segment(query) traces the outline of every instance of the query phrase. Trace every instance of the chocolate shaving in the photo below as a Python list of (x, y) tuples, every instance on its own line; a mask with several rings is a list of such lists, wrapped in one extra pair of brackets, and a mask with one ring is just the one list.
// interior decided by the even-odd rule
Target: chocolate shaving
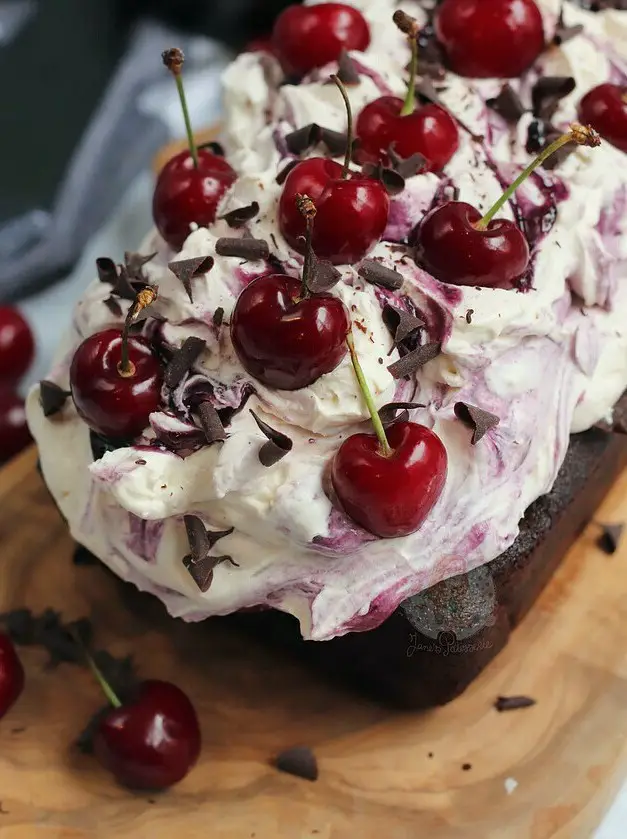
[(337, 157), (346, 154), (348, 139), (348, 135), (342, 132), (338, 132), (327, 128), (320, 128), (320, 142), (325, 148), (328, 154), (332, 157)]
[(309, 281), (307, 287), (312, 294), (327, 292), (337, 284), (342, 276), (340, 271), (331, 263), (325, 260), (315, 260)]
[(388, 303), (386, 303), (383, 309), (382, 316), (383, 321), (393, 338), (394, 344), (399, 344), (418, 329), (425, 326), (424, 322), (406, 310), (398, 308)]
[(395, 143), (392, 143), (388, 150), (388, 155), (393, 169), (405, 180), (416, 175), (421, 173), (427, 161), (423, 155), (417, 152), (406, 158), (401, 157), (395, 150)]
[(198, 406), (197, 411), (200, 423), (206, 438), (208, 444), (222, 441), (227, 439), (227, 435), (219, 415), (217, 411), (211, 402), (205, 399)]
[(619, 546), (624, 527), (622, 523), (616, 524), (599, 524), (602, 529), (602, 533), (597, 541), (597, 546), (607, 554), (614, 554)]
[(355, 63), (346, 50), (342, 49), (339, 58), (337, 76), (342, 83), (347, 86), (352, 86), (360, 84), (360, 76)]
[[(577, 146), (573, 141), (562, 146), (545, 160), (542, 165), (546, 170), (551, 171), (558, 167), (576, 150)], [(551, 143), (561, 135), (560, 131), (552, 128), (546, 135), (546, 141), (545, 146)]]
[(384, 427), (387, 427), (396, 422), (403, 422), (408, 421), (409, 415), (408, 411), (416, 408), (425, 407), (423, 404), (411, 402), (391, 402), (379, 409), (378, 413)]
[(398, 195), (405, 189), (405, 180), (398, 172), (393, 169), (377, 164), (366, 163), (362, 168), (362, 174), (366, 177), (381, 181), (389, 195)]
[(40, 381), (40, 403), (45, 417), (49, 417), (55, 415), (64, 408), (67, 398), (71, 395), (71, 391), (65, 390), (55, 383), (47, 380)]
[(200, 518), (194, 515), (185, 515), (184, 520), (187, 536), (193, 561), (199, 561), (207, 556), (211, 548), (206, 528)]
[(151, 261), (157, 254), (157, 251), (149, 255), (144, 255), (134, 252), (126, 251), (124, 255), (125, 266), (126, 272), (130, 280), (136, 280), (142, 283), (146, 281), (144, 276), (143, 269), (144, 265)]
[(127, 271), (125, 267), (122, 266), (112, 287), (112, 295), (126, 300), (133, 301), (135, 300), (138, 290), (137, 284), (132, 283)]
[(454, 409), (455, 415), (466, 425), (472, 429), (473, 433), (471, 439), (471, 444), (475, 446), (489, 430), (499, 424), (500, 420), (497, 416), (476, 406), (470, 405), (461, 401), (454, 404)]
[(494, 704), (495, 709), (500, 712), (530, 707), (536, 704), (536, 700), (530, 697), (520, 695), (522, 696), (511, 696), (507, 697), (503, 696), (498, 697)]
[(175, 261), (168, 264), (168, 267), (181, 282), (186, 291), (191, 302), (193, 302), (191, 284), (192, 280), (210, 271), (214, 264), (214, 258), (211, 256), (203, 256), (199, 257), (194, 257), (184, 260)]
[(550, 121), (558, 107), (560, 100), (569, 94), (575, 89), (576, 83), (574, 77), (559, 77), (542, 77), (534, 84), (531, 94), (533, 115), (545, 121)]
[(445, 72), (442, 49), (436, 38), (433, 25), (431, 22), (420, 29), (418, 36), (418, 71), (421, 76), (425, 76), (439, 80), (444, 78)]
[(393, 364), (388, 366), (388, 370), (395, 379), (400, 379), (412, 374), (422, 367), (428, 362), (439, 355), (442, 345), (438, 342), (432, 342), (421, 346), (405, 355)]
[(468, 324), (472, 324), (472, 317), (474, 313), (474, 309), (468, 309), (465, 315), (465, 319)]
[(261, 431), (268, 439), (263, 445), (259, 451), (259, 460), (264, 467), (270, 467), (279, 461), (291, 451), (293, 444), (292, 440), (286, 435), (274, 429), (258, 417), (252, 409), (249, 409), (257, 425)]
[(249, 261), (266, 260), (269, 256), (269, 248), (266, 240), (245, 237), (241, 238), (230, 238), (222, 237), (217, 240), (215, 247), (216, 253), (222, 256), (237, 257)]
[(186, 555), (183, 559), (183, 565), (188, 571), (201, 592), (205, 593), (210, 587), (213, 580), (213, 572), (218, 565), (227, 562), (236, 565), (230, 556), (226, 555), (216, 557), (212, 556), (206, 556), (198, 561), (194, 560), (191, 555)]
[(118, 270), (113, 260), (107, 257), (101, 257), (96, 259), (96, 267), (99, 280), (102, 282), (108, 283), (112, 285), (117, 281), (118, 274)]
[(299, 156), (319, 143), (321, 139), (321, 128), (317, 123), (312, 123), (295, 130), (285, 136), (285, 142), (288, 149), (292, 154)]
[(380, 262), (374, 259), (364, 259), (360, 265), (358, 272), (359, 276), (368, 282), (390, 290), (398, 290), (403, 284), (403, 276), (397, 271), (387, 267)]
[(112, 296), (111, 296), (103, 300), (104, 304), (115, 317), (122, 317), (122, 309), (118, 301)]
[(582, 33), (584, 28), (582, 24), (578, 24), (571, 26), (566, 26), (560, 22), (556, 28), (553, 39), (553, 43), (558, 46), (563, 44)]
[(206, 347), (206, 342), (198, 337), (190, 336), (184, 342), (180, 348), (175, 352), (165, 370), (164, 379), (166, 386), (172, 389), (177, 387), (181, 382), (186, 374), (192, 369), (193, 365)]
[(208, 141), (198, 145), (198, 149), (207, 149), (217, 156), (224, 157), (225, 153), (224, 147), (218, 142), (214, 141)]
[(224, 318), (224, 307), (218, 307), (215, 311), (212, 318), (212, 322), (215, 327), (218, 328), (222, 325)]
[(280, 170), (275, 179), (276, 183), (279, 185), (283, 184), (294, 167), (298, 165), (300, 161), (296, 160), (291, 160)]
[(441, 100), (432, 81), (428, 78), (420, 78), (416, 81), (415, 88), (416, 95), (419, 99), (436, 104), (441, 104)]
[(238, 229), (242, 227), (256, 216), (259, 211), (259, 206), (258, 202), (254, 201), (251, 204), (237, 208), (227, 213), (220, 217), (221, 219), (226, 221), (230, 228)]
[(309, 747), (299, 746), (282, 751), (275, 759), (276, 768), (280, 771), (289, 774), (311, 781), (316, 781), (318, 778), (318, 769), (317, 760), (314, 753)]
[(525, 112), (525, 108), (520, 98), (509, 83), (505, 83), (502, 87), (500, 92), (497, 97), (486, 100), (486, 105), (494, 111), (505, 120), (509, 124), (516, 125)]

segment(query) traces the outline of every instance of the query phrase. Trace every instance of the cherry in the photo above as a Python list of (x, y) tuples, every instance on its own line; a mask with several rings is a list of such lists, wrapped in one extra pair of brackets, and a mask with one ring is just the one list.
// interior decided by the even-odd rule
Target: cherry
[(32, 440), (27, 423), (24, 402), (20, 396), (7, 386), (0, 386), (0, 462), (7, 461), (28, 446)]
[(139, 293), (135, 303), (129, 310), (123, 331), (112, 328), (94, 334), (83, 341), (74, 354), (70, 369), (70, 386), (76, 409), (90, 427), (99, 434), (116, 439), (130, 440), (138, 436), (147, 426), (149, 414), (157, 410), (160, 403), (162, 380), (162, 368), (149, 343), (142, 337), (128, 337), (128, 330), (141, 310), (156, 298), (155, 289), (148, 288)]
[(603, 138), (623, 152), (627, 152), (627, 88), (611, 83), (604, 83), (593, 88), (581, 99), (578, 110), (580, 120), (586, 124), (590, 124)]
[(534, 0), (444, 0), (437, 8), (435, 16), (435, 27), (436, 35), (444, 49), (448, 65), (456, 73), (463, 76), (482, 78), (490, 77), (511, 78), (521, 75), (536, 59), (544, 48), (544, 36), (542, 16)]
[(284, 71), (289, 74), (303, 75), (312, 70), (338, 60), (343, 49), (363, 51), (370, 45), (370, 33), (368, 25), (362, 14), (356, 8), (340, 3), (321, 3), (313, 6), (291, 5), (280, 14), (275, 23), (272, 36), (274, 51)]
[(0, 718), (4, 717), (19, 697), (23, 690), (25, 679), (24, 669), (11, 640), (7, 634), (0, 632)]
[(317, 206), (316, 224), (313, 236), (313, 248), (316, 255), (335, 264), (354, 263), (362, 259), (381, 238), (387, 225), (389, 210), (389, 198), (381, 182), (358, 175), (348, 176), (352, 142), (352, 115), (347, 95), (337, 76), (331, 76), (343, 95), (348, 115), (348, 138), (344, 167), (329, 159), (312, 158), (296, 165), (287, 176), (279, 202), (278, 217), (279, 229), (291, 247), (300, 253), (305, 252), (305, 220), (298, 210), (296, 199), (298, 195), (307, 194)]
[(307, 196), (301, 196), (298, 203), (307, 218), (307, 249), (302, 282), (286, 275), (272, 274), (256, 278), (242, 291), (236, 303), (231, 320), (231, 336), (234, 348), (244, 368), (258, 380), (267, 386), (287, 390), (296, 390), (310, 385), (324, 374), (332, 371), (346, 354), (345, 340), (350, 326), (349, 314), (340, 299), (326, 293), (310, 294), (308, 285), (313, 267), (311, 245), (315, 207)]
[(225, 159), (206, 148), (197, 148), (194, 139), (181, 74), (184, 57), (180, 49), (170, 49), (163, 53), (163, 61), (175, 78), (181, 102), (189, 145), (189, 149), (177, 154), (163, 168), (158, 177), (153, 198), (153, 215), (156, 226), (164, 240), (175, 250), (180, 250), (191, 231), (189, 226), (193, 223), (206, 227), (215, 220), (218, 203), (225, 192), (236, 179), (237, 175)]
[(457, 285), (510, 288), (513, 282), (523, 274), (529, 262), (529, 246), (522, 230), (513, 221), (493, 218), (530, 174), (552, 154), (567, 143), (572, 142), (582, 145), (597, 146), (601, 141), (593, 129), (574, 124), (569, 131), (550, 144), (517, 178), (484, 216), (475, 208), (464, 202), (450, 201), (430, 211), (420, 223), (417, 233), (416, 259), (438, 280)]
[(27, 322), (18, 310), (10, 306), (0, 306), (0, 381), (15, 383), (27, 372), (33, 360), (35, 344), (32, 332)]
[(347, 438), (336, 453), (331, 464), (331, 479), (334, 490), (346, 513), (363, 528), (381, 538), (391, 538), (410, 534), (419, 528), (438, 499), (445, 484), (447, 472), (447, 458), (446, 449), (437, 435), (427, 428), (412, 422), (397, 422), (385, 431), (378, 414), (354, 348), (351, 335), (347, 341), (357, 379), (368, 407), (376, 434), (358, 433)]
[(416, 20), (397, 9), (393, 17), (398, 27), (407, 34), (412, 54), (408, 87), (405, 101), (393, 96), (382, 96), (366, 105), (359, 115), (356, 124), (356, 133), (359, 139), (359, 157), (362, 162), (389, 164), (389, 150), (392, 145), (396, 154), (403, 158), (408, 158), (419, 152), (426, 161), (421, 171), (439, 171), (446, 165), (458, 148), (459, 138), (457, 126), (450, 114), (439, 105), (430, 103), (415, 109), (415, 87), (417, 63), (417, 46), (418, 26)]

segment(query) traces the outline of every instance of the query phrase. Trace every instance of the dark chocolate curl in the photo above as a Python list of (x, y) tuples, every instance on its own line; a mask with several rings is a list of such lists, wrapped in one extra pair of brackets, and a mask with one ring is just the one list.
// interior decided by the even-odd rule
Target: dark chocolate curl
[(166, 385), (172, 389), (177, 387), (181, 382), (186, 374), (192, 369), (193, 365), (206, 347), (206, 342), (198, 337), (191, 336), (186, 339), (182, 345), (174, 354), (165, 370), (164, 379)]
[(210, 271), (214, 264), (213, 256), (208, 256), (195, 257), (184, 260), (175, 261), (168, 264), (168, 268), (173, 272), (181, 282), (186, 291), (191, 302), (193, 302), (191, 282), (192, 284), (192, 280)]
[(49, 417), (61, 411), (64, 407), (68, 397), (71, 395), (71, 392), (63, 389), (55, 383), (47, 380), (40, 381), (40, 403), (45, 417)]
[(218, 239), (215, 247), (216, 253), (222, 256), (237, 257), (249, 261), (266, 260), (269, 256), (269, 247), (267, 241), (250, 237), (234, 238), (223, 237)]
[(338, 63), (338, 71), (336, 75), (345, 86), (354, 86), (360, 84), (360, 76), (355, 63), (346, 50), (342, 49)]
[(455, 415), (467, 426), (473, 431), (471, 442), (472, 445), (476, 445), (489, 430), (499, 424), (500, 420), (497, 416), (481, 408), (460, 401), (455, 404), (454, 409)]
[(199, 419), (208, 444), (226, 440), (227, 435), (219, 415), (212, 403), (206, 400), (199, 404), (197, 410)]
[(425, 323), (414, 315), (404, 310), (386, 303), (382, 313), (382, 317), (385, 324), (392, 336), (395, 344), (399, 344), (418, 329), (425, 326)]
[(259, 212), (259, 206), (258, 202), (254, 201), (251, 204), (237, 208), (227, 213), (220, 217), (221, 219), (226, 221), (229, 227), (236, 229), (241, 228), (256, 216)]
[(411, 402), (390, 402), (378, 410), (379, 416), (384, 427), (387, 427), (396, 422), (407, 421), (409, 417), (408, 411), (416, 408), (425, 407), (423, 404)]
[(390, 290), (398, 290), (403, 284), (403, 277), (399, 272), (384, 265), (376, 259), (364, 259), (360, 265), (358, 272), (359, 276), (366, 280), (367, 282), (378, 285)]
[(514, 710), (531, 707), (536, 704), (536, 700), (527, 696), (499, 696), (493, 706), (500, 712)]
[(304, 779), (311, 781), (316, 781), (318, 777), (318, 769), (317, 760), (312, 750), (308, 747), (299, 746), (285, 750), (278, 755), (275, 761), (276, 766), (279, 771)]
[(596, 544), (606, 553), (611, 555), (615, 553), (619, 545), (624, 528), (622, 523), (614, 524), (601, 524), (602, 532)]
[(558, 107), (560, 100), (569, 94), (575, 89), (576, 83), (574, 77), (540, 77), (533, 87), (531, 95), (532, 101), (532, 109), (534, 116), (545, 121), (550, 121)]
[(516, 125), (525, 112), (524, 106), (518, 95), (514, 90), (509, 83), (505, 83), (497, 97), (487, 100), (486, 104), (509, 124)]
[(267, 442), (265, 442), (259, 451), (259, 459), (263, 466), (268, 467), (272, 466), (284, 457), (291, 451), (293, 444), (292, 440), (286, 435), (274, 429), (258, 417), (252, 409), (249, 409), (258, 427), (267, 438)]
[(319, 143), (321, 139), (321, 127), (315, 123), (312, 123), (295, 130), (285, 136), (285, 142), (288, 149), (292, 154), (299, 156)]
[(400, 379), (411, 375), (424, 366), (426, 363), (439, 355), (441, 350), (441, 344), (437, 342), (432, 342), (419, 347), (405, 355), (393, 364), (388, 366), (388, 370), (395, 379)]

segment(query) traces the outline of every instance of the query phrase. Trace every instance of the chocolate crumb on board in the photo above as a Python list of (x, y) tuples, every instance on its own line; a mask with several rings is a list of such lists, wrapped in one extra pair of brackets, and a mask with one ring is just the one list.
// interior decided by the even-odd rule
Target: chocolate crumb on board
[(252, 409), (249, 409), (258, 427), (267, 438), (267, 442), (263, 444), (259, 451), (259, 460), (263, 466), (269, 467), (275, 464), (284, 457), (291, 451), (293, 444), (292, 440), (286, 435), (274, 429), (258, 417)]
[(499, 417), (487, 411), (476, 406), (460, 401), (455, 403), (454, 410), (456, 416), (468, 427), (473, 431), (471, 439), (471, 444), (476, 445), (490, 429), (498, 425), (500, 421)]
[(71, 392), (62, 388), (55, 383), (47, 380), (40, 381), (40, 403), (45, 417), (50, 417), (60, 412), (64, 407), (69, 396), (71, 396)]
[(421, 346), (405, 355), (393, 364), (388, 366), (388, 370), (395, 379), (399, 379), (412, 374), (421, 368), (429, 361), (440, 355), (441, 345), (439, 342), (432, 342)]
[(191, 369), (203, 351), (206, 347), (206, 343), (204, 340), (194, 336), (189, 336), (183, 343), (179, 349), (175, 352), (166, 368), (164, 376), (164, 382), (168, 388), (173, 389), (177, 387), (182, 381), (184, 377)]
[(472, 764), (468, 763), (464, 763), (461, 768), (462, 768), (463, 771), (468, 771), (472, 769)]
[(315, 755), (311, 748), (304, 746), (297, 746), (285, 750), (279, 753), (273, 762), (279, 771), (289, 774), (311, 781), (316, 781), (319, 774), (317, 760)]
[(188, 295), (190, 302), (193, 302), (192, 289), (192, 280), (210, 271), (214, 264), (214, 259), (211, 255), (207, 256), (195, 257), (184, 260), (174, 261), (168, 264), (168, 268), (179, 279)]
[(597, 546), (607, 554), (611, 555), (615, 553), (619, 545), (622, 535), (624, 527), (623, 523), (607, 524), (598, 523), (602, 529), (602, 533), (597, 540)]
[(494, 703), (495, 709), (499, 712), (521, 709), (534, 706), (536, 704), (536, 700), (530, 697), (522, 695), (518, 695), (516, 696), (499, 696)]
[(229, 227), (236, 229), (240, 228), (253, 219), (259, 212), (259, 205), (257, 201), (252, 201), (251, 204), (236, 208), (219, 217), (222, 220), (226, 221)]

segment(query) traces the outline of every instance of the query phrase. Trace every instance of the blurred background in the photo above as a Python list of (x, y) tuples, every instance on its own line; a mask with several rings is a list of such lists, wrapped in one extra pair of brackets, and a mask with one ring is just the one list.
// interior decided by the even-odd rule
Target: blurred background
[[(152, 156), (166, 141), (184, 135), (175, 86), (160, 62), (160, 52), (171, 45), (181, 46), (186, 54), (186, 86), (195, 129), (211, 124), (220, 116), (220, 73), (227, 62), (251, 40), (269, 34), (275, 16), (286, 3), (281, 0), (21, 0), (0, 0), (0, 54), (4, 73), (0, 91), (0, 303), (15, 306), (25, 315), (35, 335), (36, 354), (27, 374), (11, 388), (22, 393), (46, 373), (54, 348), (67, 324), (74, 301), (94, 274), (94, 258), (106, 254), (120, 260), (125, 249), (136, 249), (151, 225)], [(7, 392), (0, 381), (0, 408)], [(2, 320), (0, 316), (0, 349), (2, 344)]]

